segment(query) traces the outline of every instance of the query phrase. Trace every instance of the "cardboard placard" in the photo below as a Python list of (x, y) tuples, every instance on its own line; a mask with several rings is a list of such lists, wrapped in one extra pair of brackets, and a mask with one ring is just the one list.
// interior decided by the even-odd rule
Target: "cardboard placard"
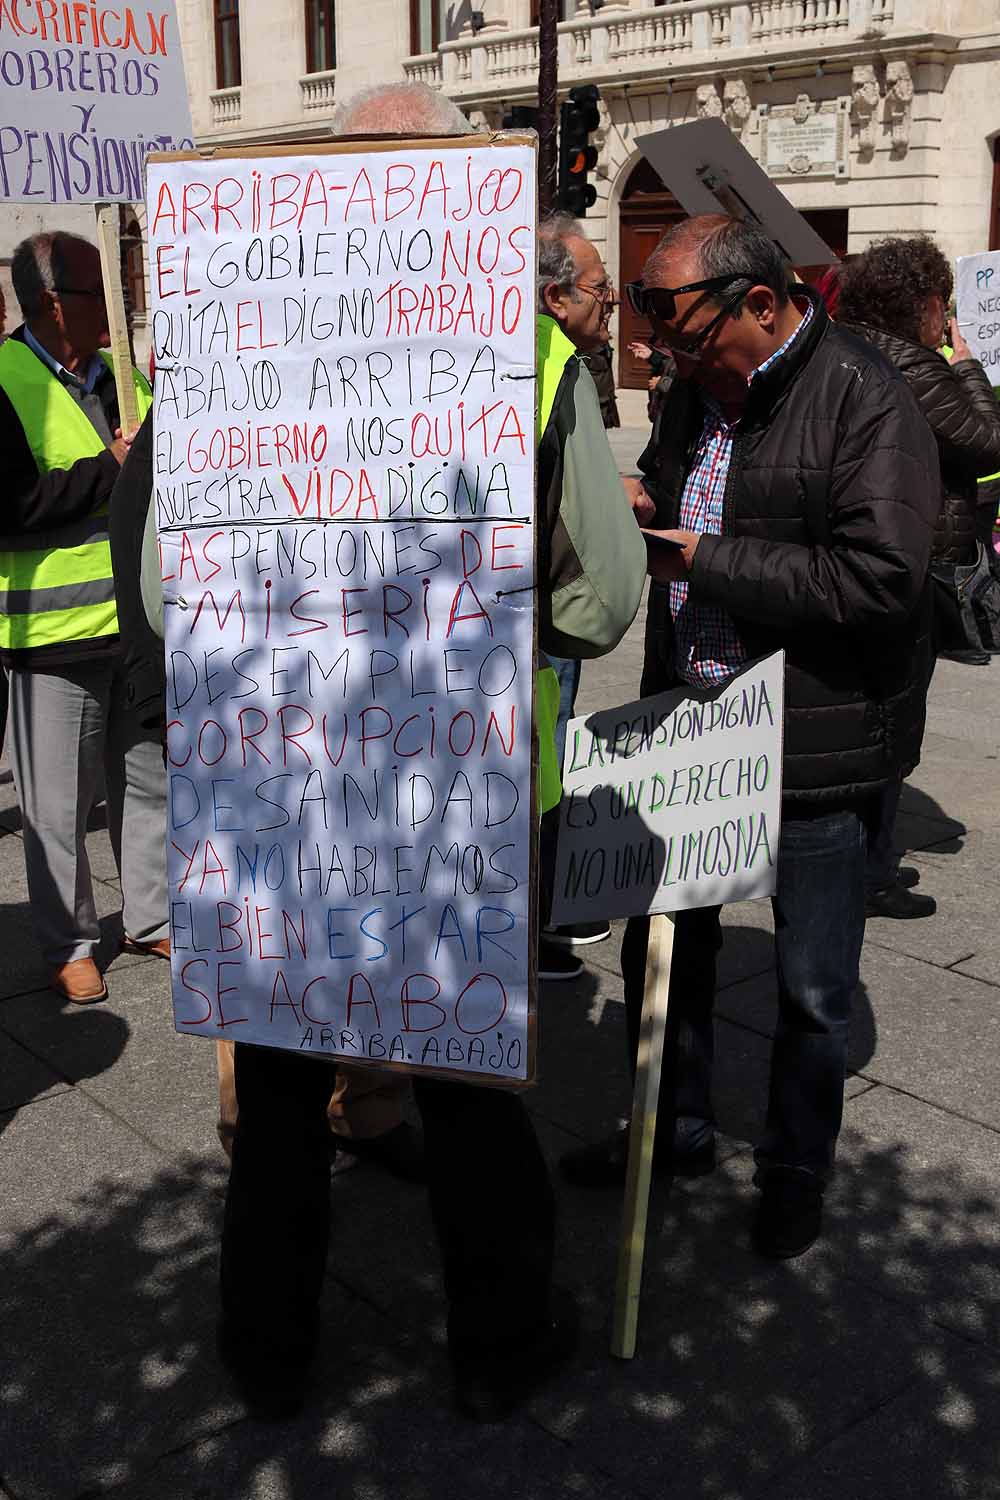
[(812, 266), (837, 263), (837, 256), (780, 191), (722, 120), (713, 118), (673, 127), (636, 138), (640, 149), (688, 215), (723, 213), (756, 223), (774, 240), (792, 266)]
[(145, 161), (150, 152), (191, 148), (193, 133), (174, 0), (161, 0), (155, 9), (110, 8), (99, 4), (54, 4), (49, 0), (6, 0), (0, 7), (0, 201), (46, 203), (142, 202)]
[(982, 364), (993, 385), (1000, 386), (1000, 252), (994, 251), (958, 258), (956, 264), (956, 315), (960, 330), (968, 343), (973, 354)]
[(245, 151), (150, 163), (148, 201), (156, 381), (155, 500), (163, 563), (166, 631), (172, 965), (177, 1029), (358, 1061), (522, 1084), (533, 1074), (535, 825), (532, 726), (534, 647), (535, 156), (532, 141), (468, 137), (439, 142), (345, 142), (313, 149)]
[(784, 654), (780, 651), (747, 667), (711, 694), (679, 689), (571, 721), (567, 732), (553, 918), (560, 923), (668, 912), (773, 895), (780, 828), (784, 673)]

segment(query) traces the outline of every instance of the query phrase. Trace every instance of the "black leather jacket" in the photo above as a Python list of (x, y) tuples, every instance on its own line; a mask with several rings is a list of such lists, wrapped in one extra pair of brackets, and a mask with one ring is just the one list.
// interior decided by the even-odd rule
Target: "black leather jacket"
[(948, 564), (967, 564), (974, 561), (977, 552), (975, 518), (978, 478), (1000, 471), (1000, 409), (990, 383), (978, 360), (968, 359), (950, 365), (942, 355), (924, 346), (867, 325), (845, 325), (876, 346), (900, 372), (906, 380), (937, 441), (941, 472), (941, 504), (932, 547), (933, 561)]
[[(813, 318), (785, 355), (755, 380), (734, 440), (724, 502), (723, 535), (701, 538), (690, 577), (692, 599), (720, 605), (730, 614), (751, 657), (783, 647), (786, 653), (785, 798), (791, 804), (857, 805), (918, 758), (925, 695), (928, 618), (926, 581), (933, 526), (939, 509), (940, 481), (935, 443), (904, 380), (872, 347), (830, 322), (816, 295), (802, 288), (814, 305)], [(639, 459), (662, 527), (677, 526), (681, 494), (704, 420), (700, 396), (690, 381), (676, 380), (661, 415), (658, 440)], [(653, 585), (648, 616), (643, 692), (657, 691), (674, 681), (672, 630), (665, 587)]]

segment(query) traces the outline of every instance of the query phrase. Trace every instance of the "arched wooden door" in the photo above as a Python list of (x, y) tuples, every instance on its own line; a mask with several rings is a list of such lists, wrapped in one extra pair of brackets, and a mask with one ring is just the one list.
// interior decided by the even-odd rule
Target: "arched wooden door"
[[(627, 181), (620, 204), (620, 271), (621, 289), (627, 282), (640, 279), (645, 262), (667, 228), (684, 216), (683, 210), (666, 188), (654, 168), (643, 158), (635, 166)], [(649, 377), (649, 366), (632, 355), (626, 346), (634, 340), (647, 341), (651, 335), (650, 327), (632, 312), (622, 291), (622, 303), (619, 318), (619, 385), (632, 389), (646, 389)]]

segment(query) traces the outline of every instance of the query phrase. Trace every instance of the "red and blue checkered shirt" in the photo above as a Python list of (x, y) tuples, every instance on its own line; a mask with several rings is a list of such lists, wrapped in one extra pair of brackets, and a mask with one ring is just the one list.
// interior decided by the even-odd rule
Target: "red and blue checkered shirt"
[[(746, 654), (741, 639), (726, 611), (718, 605), (691, 603), (688, 582), (676, 582), (669, 585), (676, 669), (681, 680), (696, 688), (714, 688), (725, 682), (743, 666)], [(722, 534), (724, 496), (738, 420), (727, 424), (720, 408), (703, 392), (704, 424), (697, 449), (681, 495), (678, 529), (698, 534)], [(748, 384), (773, 365), (787, 350), (813, 317), (811, 303), (798, 326), (786, 342), (749, 375)]]

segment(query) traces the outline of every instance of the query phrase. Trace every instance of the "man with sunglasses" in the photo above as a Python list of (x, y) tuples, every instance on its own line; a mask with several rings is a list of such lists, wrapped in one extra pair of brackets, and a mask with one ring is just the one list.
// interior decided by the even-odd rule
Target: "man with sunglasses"
[[(821, 1231), (823, 1196), (841, 1123), (849, 1020), (864, 932), (866, 830), (882, 786), (916, 755), (922, 711), (921, 635), (926, 631), (926, 577), (938, 490), (936, 446), (905, 384), (873, 348), (830, 323), (819, 297), (803, 285), (792, 287), (780, 251), (758, 228), (722, 216), (699, 216), (668, 231), (628, 296), (651, 325), (653, 344), (672, 355), (678, 370), (652, 443), (639, 461), (645, 479), (633, 500), (649, 531), (650, 594), (642, 691), (646, 695), (680, 683), (711, 694), (749, 660), (782, 648), (786, 654), (783, 818), (774, 902), (778, 1008), (766, 1124), (756, 1152), (758, 1199), (751, 1237), (758, 1252), (778, 1260), (802, 1254)], [(715, 1122), (711, 1104), (712, 1029), (720, 908), (678, 913), (654, 1168), (663, 1175), (697, 1176), (715, 1168)], [(566, 1176), (581, 1186), (623, 1181), (628, 1137), (623, 1133), (564, 1158)], [(628, 925), (621, 957), (633, 1058), (642, 1000), (648, 918)]]
[[(78, 236), (57, 232), (36, 235), (17, 246), (11, 264), (12, 281), (26, 321), (0, 347), (0, 431), (5, 473), (5, 516), (0, 539), (0, 658), (10, 674), (8, 747), (22, 812), (27, 882), (31, 908), (51, 986), (62, 998), (80, 1005), (106, 999), (106, 986), (94, 960), (101, 936), (85, 842), (87, 819), (104, 780), (109, 832), (122, 877), (127, 947), (166, 957), (165, 776), (159, 744), (140, 729), (126, 701), (108, 534), (108, 503), (124, 457), (115, 381), (105, 352), (110, 341), (98, 250)], [(142, 375), (133, 373), (140, 416), (150, 407), (151, 393)]]

